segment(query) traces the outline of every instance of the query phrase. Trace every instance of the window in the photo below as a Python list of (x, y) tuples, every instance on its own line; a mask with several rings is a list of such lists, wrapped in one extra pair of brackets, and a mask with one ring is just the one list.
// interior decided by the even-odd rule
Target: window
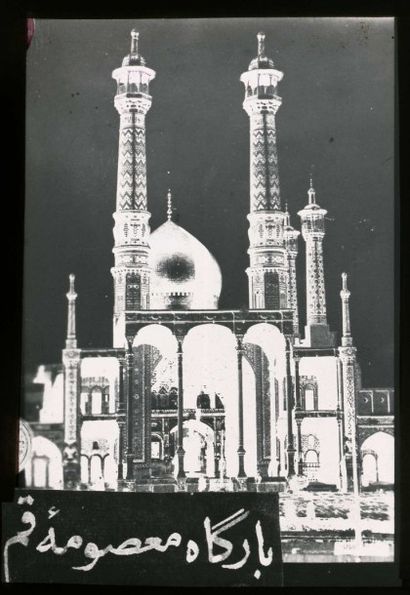
[(308, 411), (318, 410), (318, 393), (316, 384), (307, 384), (303, 386), (302, 393), (302, 408)]
[(96, 415), (103, 413), (102, 412), (102, 392), (101, 388), (98, 387), (94, 387), (91, 392), (91, 414)]
[(315, 450), (311, 449), (307, 451), (305, 455), (305, 463), (317, 465), (319, 463), (319, 459), (318, 454)]
[(264, 281), (265, 279), (265, 309), (271, 309), (276, 310), (280, 308), (280, 301), (279, 278), (278, 273), (269, 271), (265, 273)]
[(138, 274), (132, 273), (127, 275), (126, 280), (126, 310), (135, 310), (139, 309), (140, 305), (140, 278)]
[(161, 459), (161, 443), (159, 439), (155, 437), (153, 437), (151, 444), (151, 458), (154, 459)]
[(315, 409), (314, 404), (314, 389), (309, 387), (305, 389), (305, 409), (308, 410), (313, 410)]

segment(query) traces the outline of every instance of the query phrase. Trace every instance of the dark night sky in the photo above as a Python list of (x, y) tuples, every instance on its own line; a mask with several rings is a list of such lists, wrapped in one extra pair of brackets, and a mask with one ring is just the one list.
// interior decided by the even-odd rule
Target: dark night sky
[[(325, 267), (329, 324), (333, 330), (340, 330), (340, 273), (346, 271), (349, 275), (353, 335), (359, 352), (365, 386), (388, 386), (393, 384), (394, 230), (394, 31), (392, 19), (253, 19), (117, 21), (101, 20), (40, 20), (28, 54), (27, 77), (27, 130), (24, 341), (25, 369), (60, 360), (65, 338), (67, 275), (74, 271), (76, 278), (79, 347), (109, 347), (112, 335), (112, 213), (115, 209), (118, 132), (119, 117), (113, 105), (115, 86), (110, 74), (129, 51), (130, 29), (138, 27), (142, 54), (158, 75), (152, 84), (153, 105), (147, 118), (148, 195), (152, 229), (164, 221), (166, 188), (171, 185), (180, 223), (206, 245), (217, 259), (224, 274), (220, 308), (237, 308), (247, 304), (248, 237), (249, 179), (248, 117), (242, 108), (243, 86), (238, 79), (256, 53), (256, 32), (265, 30), (267, 53), (285, 74), (278, 91), (284, 102), (277, 115), (279, 159), (282, 200), (288, 202), (294, 226), (300, 227), (296, 212), (306, 204), (309, 172), (313, 163), (318, 203), (329, 212), (325, 242)], [(304, 246), (301, 240), (298, 262), (300, 311), (304, 321)]]

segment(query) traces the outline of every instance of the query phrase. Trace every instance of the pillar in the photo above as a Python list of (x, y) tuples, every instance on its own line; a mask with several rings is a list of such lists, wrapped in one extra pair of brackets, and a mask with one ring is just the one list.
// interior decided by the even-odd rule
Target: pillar
[(243, 375), (242, 366), (243, 362), (242, 360), (244, 351), (243, 346), (243, 337), (240, 335), (236, 335), (237, 345), (236, 344), (237, 354), (237, 363), (238, 385), (238, 462), (238, 478), (245, 478), (246, 476), (244, 465), (244, 458), (245, 454), (244, 443), (244, 434), (243, 403)]
[(286, 339), (286, 376), (287, 398), (287, 435), (288, 439), (287, 448), (288, 477), (291, 477), (295, 475), (295, 452), (293, 432), (293, 410), (294, 406), (293, 391), (290, 360), (291, 356), (291, 350), (290, 339)]
[(181, 334), (177, 334), (177, 361), (178, 383), (178, 418), (177, 422), (178, 426), (178, 444), (177, 448), (178, 462), (178, 471), (177, 475), (178, 479), (183, 479), (186, 475), (184, 469), (184, 458), (185, 452), (183, 446), (183, 422), (184, 410), (183, 387), (183, 342), (184, 336)]
[(126, 456), (127, 462), (127, 470), (126, 479), (130, 481), (134, 480), (134, 466), (133, 462), (134, 456), (134, 446), (133, 442), (134, 428), (134, 368), (134, 355), (132, 347), (133, 340), (128, 338), (128, 350), (125, 357), (126, 373), (126, 389), (127, 411), (127, 452)]

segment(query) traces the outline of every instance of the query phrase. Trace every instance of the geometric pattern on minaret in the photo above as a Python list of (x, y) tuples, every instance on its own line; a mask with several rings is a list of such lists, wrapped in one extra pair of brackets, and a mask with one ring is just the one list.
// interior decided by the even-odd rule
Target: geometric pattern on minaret
[(330, 333), (327, 320), (325, 284), (323, 257), (323, 241), (325, 234), (324, 218), (327, 212), (316, 203), (316, 195), (313, 185), (312, 178), (310, 178), (310, 186), (308, 192), (308, 204), (298, 214), (301, 219), (301, 229), (306, 248), (306, 340), (311, 343), (332, 343), (334, 339)]
[(114, 347), (124, 347), (124, 311), (135, 311), (149, 308), (150, 272), (148, 264), (150, 227), (147, 200), (146, 145), (145, 117), (151, 106), (152, 98), (149, 93), (149, 85), (156, 72), (147, 67), (144, 59), (139, 53), (138, 43), (139, 35), (134, 29), (131, 33), (131, 53), (123, 59), (122, 65), (111, 74), (118, 84), (114, 102), (120, 117), (116, 207), (114, 215), (114, 249), (115, 265), (111, 270), (114, 281)]
[(290, 215), (286, 205), (285, 217), (284, 240), (287, 253), (288, 271), (288, 289), (287, 293), (288, 297), (288, 307), (292, 309), (294, 313), (294, 330), (295, 336), (299, 337), (299, 318), (297, 292), (296, 262), (296, 258), (298, 253), (298, 238), (301, 233), (293, 228), (290, 223)]
[(285, 215), (281, 209), (275, 115), (281, 104), (281, 99), (277, 94), (277, 84), (283, 77), (283, 73), (275, 69), (273, 61), (265, 56), (265, 35), (258, 32), (258, 55), (251, 62), (247, 71), (242, 74), (240, 79), (245, 85), (245, 97), (243, 107), (250, 119), (250, 212), (248, 216), (249, 224), (249, 247), (250, 265), (247, 271), (249, 286), (249, 307), (253, 309), (279, 309), (288, 307), (288, 267), (284, 235)]
[(327, 322), (323, 259), (323, 239), (325, 235), (324, 220), (327, 211), (320, 208), (316, 201), (316, 197), (311, 178), (308, 193), (308, 204), (297, 214), (301, 217), (302, 227), (302, 235), (306, 244), (306, 282), (307, 304), (307, 324), (326, 324)]

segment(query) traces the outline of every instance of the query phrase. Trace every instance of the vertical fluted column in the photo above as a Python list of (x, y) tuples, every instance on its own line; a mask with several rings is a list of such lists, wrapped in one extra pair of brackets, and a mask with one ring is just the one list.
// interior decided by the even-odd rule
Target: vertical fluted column
[(344, 431), (343, 408), (342, 393), (343, 395), (342, 380), (340, 359), (337, 357), (336, 362), (337, 397), (337, 402), (336, 415), (338, 430), (338, 446), (339, 468), (339, 484), (341, 490), (346, 491), (347, 487), (346, 482), (346, 468), (344, 460)]
[(288, 436), (287, 446), (288, 477), (295, 476), (295, 453), (293, 429), (293, 413), (294, 403), (291, 370), (291, 349), (290, 340), (286, 338), (286, 376), (287, 398), (287, 438)]
[(342, 305), (343, 331), (341, 345), (338, 350), (341, 364), (341, 373), (343, 392), (344, 427), (346, 440), (346, 454), (348, 473), (349, 486), (357, 493), (359, 489), (358, 470), (358, 461), (356, 427), (356, 406), (357, 384), (358, 380), (357, 375), (357, 370), (356, 349), (353, 345), (353, 340), (351, 335), (349, 309), (349, 301), (350, 293), (347, 287), (347, 274), (342, 274), (342, 289), (340, 293)]
[(128, 349), (125, 357), (126, 373), (126, 388), (127, 410), (127, 453), (126, 457), (127, 461), (127, 471), (126, 480), (134, 480), (134, 450), (133, 446), (134, 436), (134, 356), (132, 344), (133, 340), (128, 340)]
[(183, 344), (184, 336), (180, 334), (177, 337), (177, 361), (178, 383), (178, 417), (177, 421), (178, 425), (178, 445), (177, 449), (178, 461), (178, 472), (177, 476), (180, 480), (185, 477), (184, 462), (185, 451), (183, 445), (183, 427), (184, 405), (183, 370)]
[(303, 463), (302, 440), (301, 426), (302, 424), (301, 410), (300, 389), (300, 373), (299, 369), (300, 365), (300, 357), (294, 354), (295, 385), (295, 417), (297, 428), (297, 455), (298, 475), (303, 475)]
[(238, 478), (245, 478), (246, 476), (244, 465), (244, 458), (245, 454), (244, 443), (244, 429), (243, 406), (243, 372), (242, 368), (243, 364), (243, 355), (244, 351), (243, 344), (243, 337), (240, 335), (236, 335), (237, 365), (238, 387), (238, 451), (237, 449), (238, 457)]
[(119, 365), (119, 385), (118, 408), (119, 443), (118, 444), (118, 479), (120, 480), (124, 479), (124, 464), (125, 442), (126, 406), (124, 384), (124, 369), (125, 359), (120, 357), (118, 361)]

